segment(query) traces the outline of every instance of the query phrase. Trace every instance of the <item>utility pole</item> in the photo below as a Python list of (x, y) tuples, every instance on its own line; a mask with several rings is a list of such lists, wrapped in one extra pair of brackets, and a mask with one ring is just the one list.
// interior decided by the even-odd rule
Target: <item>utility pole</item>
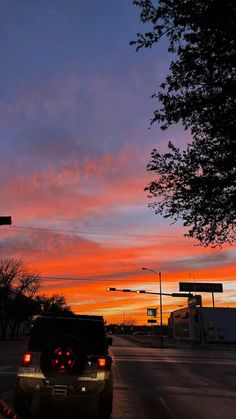
[(159, 272), (159, 277), (160, 293), (160, 346), (163, 347), (163, 325), (162, 308), (162, 283), (161, 272)]

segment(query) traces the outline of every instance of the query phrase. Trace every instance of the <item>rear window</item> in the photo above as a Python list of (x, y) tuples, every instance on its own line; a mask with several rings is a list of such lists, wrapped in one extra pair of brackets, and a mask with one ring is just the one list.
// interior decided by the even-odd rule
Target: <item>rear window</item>
[(105, 353), (106, 349), (105, 330), (103, 321), (71, 318), (38, 318), (33, 324), (31, 329), (29, 342), (28, 346), (28, 350), (35, 351), (43, 350), (45, 346), (49, 343), (51, 339), (58, 335), (72, 335), (82, 341), (87, 354), (101, 354)]

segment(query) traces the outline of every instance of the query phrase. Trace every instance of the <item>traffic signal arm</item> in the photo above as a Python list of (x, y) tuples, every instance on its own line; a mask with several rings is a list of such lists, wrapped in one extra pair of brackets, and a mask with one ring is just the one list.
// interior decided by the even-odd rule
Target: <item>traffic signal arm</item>
[[(141, 294), (143, 294), (160, 295), (160, 292), (151, 292), (144, 290), (140, 290), (122, 289), (118, 289), (114, 287), (109, 287), (108, 286), (107, 291), (127, 292), (131, 292)], [(162, 291), (161, 295), (175, 297), (179, 297), (186, 298), (193, 297), (193, 294), (189, 293), (163, 293)]]

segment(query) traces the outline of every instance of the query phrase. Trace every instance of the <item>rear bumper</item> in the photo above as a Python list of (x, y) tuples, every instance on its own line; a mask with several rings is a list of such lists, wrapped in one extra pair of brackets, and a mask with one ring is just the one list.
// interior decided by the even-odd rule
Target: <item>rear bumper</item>
[(71, 385), (66, 385), (60, 384), (56, 385), (52, 385), (44, 380), (37, 378), (22, 377), (18, 377), (17, 384), (25, 393), (33, 395), (50, 396), (54, 399), (67, 398), (84, 398), (94, 394), (98, 394), (103, 391), (106, 381), (105, 377), (101, 380), (78, 380), (74, 381)]
[(93, 382), (85, 381), (80, 381), (73, 386), (53, 385), (44, 384), (41, 379), (19, 378), (17, 381), (15, 389), (15, 394), (18, 392), (26, 397), (18, 398), (18, 402), (15, 408), (18, 414), (27, 411), (32, 413), (37, 412), (42, 412), (42, 417), (60, 417), (56, 412), (58, 411), (59, 413), (66, 412), (63, 417), (72, 417), (75, 411), (84, 411), (87, 413), (96, 411), (100, 394), (103, 390), (105, 386), (105, 380)]

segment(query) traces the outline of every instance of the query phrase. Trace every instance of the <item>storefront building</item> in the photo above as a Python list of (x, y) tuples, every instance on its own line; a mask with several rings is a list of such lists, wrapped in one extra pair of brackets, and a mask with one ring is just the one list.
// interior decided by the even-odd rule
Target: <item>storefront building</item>
[(179, 309), (172, 312), (168, 321), (169, 335), (184, 340), (208, 342), (236, 342), (236, 308), (212, 307), (201, 307), (199, 306), (194, 308), (188, 307)]

